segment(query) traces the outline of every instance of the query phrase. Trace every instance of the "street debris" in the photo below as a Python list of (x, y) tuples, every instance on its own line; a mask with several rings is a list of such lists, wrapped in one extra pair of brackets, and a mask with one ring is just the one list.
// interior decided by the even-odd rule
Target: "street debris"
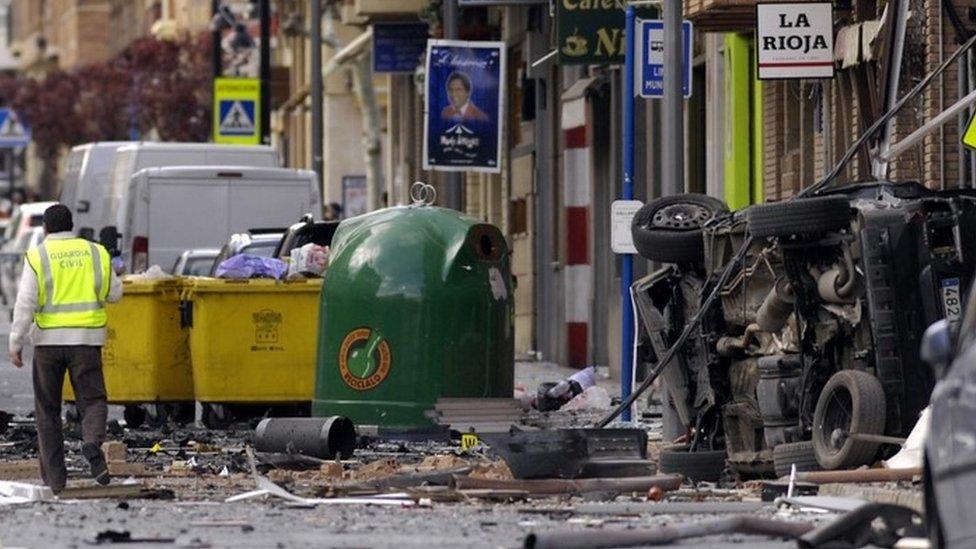
[(557, 429), (537, 431), (513, 431), (503, 434), (488, 434), (481, 436), (505, 461), (516, 478), (583, 478), (595, 476), (626, 476), (636, 470), (649, 474), (656, 472), (647, 458), (647, 433), (639, 429)]
[(799, 547), (808, 548), (831, 546), (835, 547), (839, 546), (856, 548), (870, 545), (877, 547), (894, 547), (898, 540), (904, 537), (914, 538), (926, 536), (923, 519), (920, 514), (910, 509), (893, 505), (869, 503), (861, 506), (816, 529), (805, 534), (799, 539)]
[(524, 548), (529, 549), (588, 549), (670, 544), (685, 539), (724, 534), (736, 533), (768, 536), (778, 538), (798, 538), (814, 528), (812, 524), (801, 522), (791, 522), (761, 518), (750, 515), (738, 515), (731, 517), (718, 519), (661, 526), (651, 529), (618, 529), (570, 530), (529, 534), (525, 539)]
[(433, 411), (427, 415), (438, 424), (448, 427), (461, 433), (497, 433), (506, 432), (515, 425), (519, 424), (524, 414), (519, 400), (507, 398), (483, 398), (473, 399), (453, 398), (439, 398), (436, 403)]
[(537, 391), (535, 398), (532, 402), (533, 407), (544, 412), (558, 410), (596, 384), (596, 375), (594, 366), (590, 366), (581, 370), (565, 379), (558, 382), (547, 382), (540, 385)]
[(338, 416), (321, 418), (268, 418), (261, 421), (255, 430), (255, 449), (262, 452), (282, 452), (292, 455), (297, 454), (325, 459), (333, 459), (337, 457), (348, 459), (352, 456), (356, 446), (356, 434), (354, 424), (347, 418)]
[(491, 489), (524, 491), (532, 495), (576, 495), (600, 492), (605, 493), (633, 493), (646, 494), (653, 486), (665, 491), (677, 490), (684, 479), (679, 475), (658, 475), (646, 477), (621, 478), (571, 479), (494, 480), (474, 478), (467, 476), (455, 476), (452, 480), (452, 487), (459, 490), (476, 489)]

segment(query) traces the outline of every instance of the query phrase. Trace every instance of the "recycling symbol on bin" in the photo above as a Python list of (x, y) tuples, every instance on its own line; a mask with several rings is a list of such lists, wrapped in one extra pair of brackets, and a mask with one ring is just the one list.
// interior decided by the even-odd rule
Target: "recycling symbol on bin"
[(365, 391), (373, 389), (385, 380), (390, 371), (392, 355), (389, 344), (380, 333), (367, 327), (353, 329), (343, 339), (339, 352), (339, 372), (344, 383), (351, 388), (358, 391)]

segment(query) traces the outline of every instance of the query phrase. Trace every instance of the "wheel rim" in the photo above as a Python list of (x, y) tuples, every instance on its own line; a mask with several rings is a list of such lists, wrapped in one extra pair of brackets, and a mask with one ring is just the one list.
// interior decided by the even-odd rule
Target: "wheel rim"
[(852, 429), (854, 410), (852, 396), (847, 390), (841, 387), (835, 387), (829, 396), (822, 420), (819, 426), (819, 431), (816, 435), (820, 446), (833, 456), (841, 452), (849, 439), (848, 436)]
[(662, 208), (655, 212), (651, 223), (651, 227), (676, 230), (691, 230), (700, 228), (712, 215), (710, 211), (705, 207), (693, 204), (673, 204)]

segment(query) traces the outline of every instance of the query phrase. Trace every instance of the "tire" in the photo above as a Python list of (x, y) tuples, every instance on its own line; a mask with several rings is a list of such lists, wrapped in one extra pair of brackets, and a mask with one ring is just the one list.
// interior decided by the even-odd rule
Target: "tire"
[(726, 450), (716, 451), (701, 451), (673, 450), (662, 450), (659, 460), (659, 469), (660, 473), (681, 474), (687, 478), (695, 481), (718, 482), (721, 478), (726, 467), (727, 455)]
[(813, 443), (818, 463), (824, 470), (847, 469), (869, 464), (878, 453), (879, 443), (856, 440), (846, 437), (844, 432), (866, 434), (884, 434), (886, 418), (886, 400), (882, 385), (876, 377), (863, 371), (843, 370), (836, 373), (829, 379), (821, 393), (814, 412)]
[(779, 477), (790, 476), (792, 467), (795, 463), (797, 472), (817, 471), (822, 470), (821, 466), (817, 460), (812, 441), (803, 441), (803, 442), (779, 444), (773, 449), (773, 455), (775, 474)]
[(702, 226), (718, 213), (727, 212), (728, 208), (723, 201), (704, 195), (689, 193), (659, 198), (653, 200), (641, 208), (633, 218), (631, 229), (635, 247), (640, 255), (646, 259), (668, 263), (700, 263), (704, 261), (704, 246), (702, 238)]
[(756, 205), (748, 209), (747, 218), (750, 231), (752, 235), (759, 238), (774, 237), (785, 237), (801, 234), (817, 234), (850, 228), (851, 214), (849, 199), (841, 196), (827, 196), (823, 197), (806, 198), (776, 203)]

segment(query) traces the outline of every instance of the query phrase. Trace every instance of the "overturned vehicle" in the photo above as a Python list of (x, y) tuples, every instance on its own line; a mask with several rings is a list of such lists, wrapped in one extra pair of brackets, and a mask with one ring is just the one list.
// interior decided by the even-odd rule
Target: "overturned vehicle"
[[(686, 438), (687, 445), (661, 460), (690, 468), (705, 481), (720, 472), (726, 461), (740, 475), (788, 474), (793, 464), (800, 470), (853, 468), (884, 457), (898, 448), (891, 443), (908, 434), (928, 400), (936, 378), (919, 357), (919, 345), (926, 326), (941, 318), (957, 322), (976, 261), (976, 190), (932, 191), (917, 184), (876, 182), (839, 187), (812, 197), (754, 206), (732, 214), (718, 199), (691, 194), (660, 198), (645, 205), (634, 218), (632, 229), (635, 245), (643, 257), (667, 265), (632, 285), (638, 318), (637, 363), (651, 371), (697, 312), (701, 320), (660, 374), (666, 438)], [(698, 309), (713, 289), (718, 297), (705, 312)]]

